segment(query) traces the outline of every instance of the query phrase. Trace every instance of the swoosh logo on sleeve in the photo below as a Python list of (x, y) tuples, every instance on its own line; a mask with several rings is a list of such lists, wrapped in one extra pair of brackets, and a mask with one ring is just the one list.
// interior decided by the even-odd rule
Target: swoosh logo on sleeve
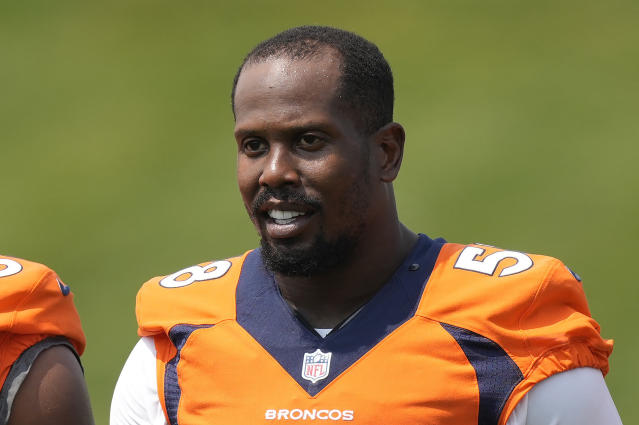
[(67, 296), (70, 292), (70, 287), (61, 282), (60, 279), (56, 278), (58, 284), (63, 296)]

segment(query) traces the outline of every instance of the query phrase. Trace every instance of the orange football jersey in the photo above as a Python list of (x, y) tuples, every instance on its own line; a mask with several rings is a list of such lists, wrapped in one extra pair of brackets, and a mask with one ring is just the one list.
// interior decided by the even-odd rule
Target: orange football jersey
[(154, 336), (157, 353), (158, 395), (170, 425), (287, 423), (296, 424), (332, 423), (457, 425), (461, 424), (504, 425), (517, 402), (538, 382), (554, 374), (577, 367), (595, 367), (606, 373), (613, 342), (601, 339), (598, 325), (590, 316), (581, 283), (558, 259), (477, 245), (458, 245), (420, 235), (417, 245), (385, 286), (349, 321), (323, 338), (301, 321), (282, 298), (271, 274), (264, 269), (258, 249), (232, 259), (201, 264), (147, 282), (138, 293), (137, 310), (140, 336)]
[(73, 303), (73, 296), (68, 287), (58, 277), (55, 272), (43, 265), (17, 258), (0, 256), (0, 423), (5, 423), (8, 418), (12, 401), (16, 391), (38, 354), (49, 347), (56, 345), (66, 345), (78, 355), (82, 354), (85, 346), (85, 339), (78, 314)]

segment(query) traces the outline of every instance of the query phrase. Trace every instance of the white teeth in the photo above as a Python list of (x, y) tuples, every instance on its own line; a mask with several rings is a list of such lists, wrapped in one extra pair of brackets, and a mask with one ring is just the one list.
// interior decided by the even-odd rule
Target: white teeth
[(287, 223), (292, 221), (291, 219), (306, 214), (303, 212), (286, 210), (288, 211), (278, 210), (269, 210), (268, 213), (269, 217), (270, 217), (277, 221), (282, 220), (288, 222), (286, 223), (278, 223), (279, 224), (287, 224)]
[(306, 214), (304, 212), (287, 210), (286, 211), (282, 210), (269, 210), (268, 215), (274, 220), (276, 224), (280, 225), (284, 225), (292, 223), (296, 217)]

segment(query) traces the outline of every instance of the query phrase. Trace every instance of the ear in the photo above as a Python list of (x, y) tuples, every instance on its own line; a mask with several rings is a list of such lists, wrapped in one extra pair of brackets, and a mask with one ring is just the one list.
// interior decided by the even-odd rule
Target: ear
[(374, 157), (377, 162), (380, 180), (384, 182), (390, 182), (394, 181), (398, 174), (402, 163), (405, 138), (405, 132), (403, 128), (399, 123), (391, 122), (378, 130), (373, 136), (373, 141)]

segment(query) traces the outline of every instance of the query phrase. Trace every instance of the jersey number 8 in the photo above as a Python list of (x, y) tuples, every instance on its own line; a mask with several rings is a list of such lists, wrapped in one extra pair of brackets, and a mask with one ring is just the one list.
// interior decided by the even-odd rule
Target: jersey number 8
[(232, 263), (226, 260), (216, 261), (207, 265), (202, 266), (196, 265), (183, 269), (165, 277), (159, 282), (160, 285), (167, 288), (174, 288), (183, 287), (199, 281), (205, 281), (222, 277), (230, 268)]

